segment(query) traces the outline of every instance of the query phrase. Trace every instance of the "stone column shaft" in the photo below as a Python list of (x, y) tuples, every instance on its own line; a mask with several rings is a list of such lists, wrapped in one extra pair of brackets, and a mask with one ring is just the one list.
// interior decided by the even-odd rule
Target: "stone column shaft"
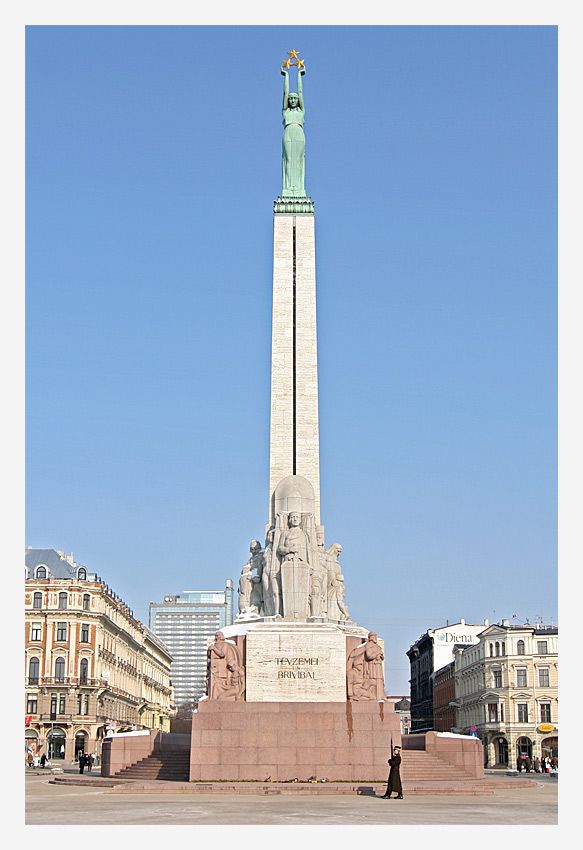
[(270, 520), (273, 521), (273, 493), (280, 480), (289, 475), (300, 475), (308, 479), (315, 490), (315, 524), (320, 525), (319, 440), (315, 264), (315, 235), (313, 214), (296, 215), (276, 213), (274, 217), (274, 256), (272, 334), (270, 456)]

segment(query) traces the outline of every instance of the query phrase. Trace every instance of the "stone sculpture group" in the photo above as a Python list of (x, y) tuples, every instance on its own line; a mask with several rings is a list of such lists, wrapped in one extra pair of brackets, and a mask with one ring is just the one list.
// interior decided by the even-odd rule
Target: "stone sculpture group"
[(266, 617), (282, 617), (298, 620), (324, 619), (345, 622), (351, 621), (345, 598), (345, 588), (339, 560), (342, 547), (338, 542), (325, 549), (323, 540), (318, 539), (313, 514), (296, 511), (278, 513), (275, 527), (268, 531), (264, 548), (256, 539), (250, 545), (251, 556), (242, 569), (238, 589), (238, 621)]

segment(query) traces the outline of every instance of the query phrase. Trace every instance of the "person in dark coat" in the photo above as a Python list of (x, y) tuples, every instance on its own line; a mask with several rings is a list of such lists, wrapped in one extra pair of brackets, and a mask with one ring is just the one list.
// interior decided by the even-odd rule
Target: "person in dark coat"
[(85, 763), (85, 756), (83, 752), (79, 752), (79, 773), (82, 774), (84, 773)]
[(392, 757), (388, 761), (390, 768), (386, 792), (382, 797), (387, 799), (391, 799), (391, 793), (396, 792), (396, 799), (403, 799), (402, 787), (400, 775), (400, 769), (401, 759), (399, 746), (394, 746)]
[(44, 752), (41, 756), (40, 760), (41, 768), (43, 768), (45, 767), (46, 759), (46, 755)]

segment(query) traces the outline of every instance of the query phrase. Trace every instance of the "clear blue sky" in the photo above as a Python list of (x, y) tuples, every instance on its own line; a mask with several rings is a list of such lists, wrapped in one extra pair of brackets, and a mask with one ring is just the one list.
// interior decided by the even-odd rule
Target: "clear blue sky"
[(273, 199), (281, 192), (281, 62), (293, 47), (306, 61), (306, 187), (316, 206), (322, 516), (328, 544), (339, 541), (351, 617), (386, 639), (388, 692), (408, 693), (409, 664), (405, 652), (423, 631), (453, 622), (557, 617), (557, 31), (555, 27), (111, 27), (32, 27), (26, 37), (26, 281), (27, 546), (62, 548), (105, 579), (146, 623), (149, 601), (187, 589), (222, 588), (227, 577), (236, 582), (253, 537), (262, 538), (268, 517), (269, 421)]

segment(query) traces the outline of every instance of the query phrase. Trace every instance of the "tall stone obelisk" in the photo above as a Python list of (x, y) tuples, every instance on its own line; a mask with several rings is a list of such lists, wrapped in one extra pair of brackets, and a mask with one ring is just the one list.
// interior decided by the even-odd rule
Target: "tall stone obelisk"
[(304, 184), (304, 144), (303, 133), (304, 109), (302, 87), (303, 66), (298, 69), (298, 94), (289, 94), (288, 73), (285, 67), (281, 72), (285, 75), (283, 113), (284, 130), (282, 163), (283, 181), (282, 194), (274, 204), (273, 304), (272, 315), (271, 406), (270, 443), (270, 523), (274, 523), (274, 493), (279, 481), (290, 475), (304, 476), (314, 488), (314, 513), (316, 525), (320, 525), (320, 497), (317, 345), (315, 258), (315, 220), (313, 203), (306, 195)]
[[(282, 164), (282, 193), (274, 203), (274, 239), (270, 447), (270, 506), (264, 546), (256, 539), (250, 543), (251, 556), (242, 569), (238, 586), (238, 614), (233, 624), (218, 632), (208, 648), (209, 674), (208, 698), (199, 702), (198, 712), (193, 718), (190, 780), (218, 779), (255, 780), (329, 779), (368, 781), (385, 777), (388, 742), (400, 743), (399, 720), (391, 705), (385, 702), (383, 641), (351, 620), (345, 598), (344, 576), (338, 559), (342, 548), (338, 542), (325, 547), (324, 529), (320, 522), (320, 497), (314, 207), (304, 188), (305, 163), (304, 108), (302, 88), (303, 62), (293, 50), (281, 69), (284, 76)], [(289, 66), (298, 67), (298, 93), (289, 93)]]

